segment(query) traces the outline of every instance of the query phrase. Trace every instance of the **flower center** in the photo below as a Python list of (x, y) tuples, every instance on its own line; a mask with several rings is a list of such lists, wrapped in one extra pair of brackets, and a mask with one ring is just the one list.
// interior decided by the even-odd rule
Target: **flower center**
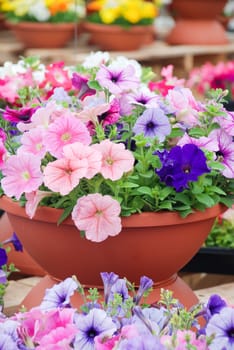
[(155, 123), (151, 121), (147, 123), (146, 126), (147, 129), (150, 130), (155, 128)]
[(106, 157), (106, 162), (108, 165), (112, 165), (114, 162), (112, 158), (108, 157), (107, 159)]
[(88, 338), (94, 339), (93, 338), (98, 335), (97, 331), (93, 328), (90, 328), (88, 331)]
[(64, 133), (61, 137), (61, 140), (64, 141), (69, 141), (71, 138), (71, 136), (69, 132)]
[(189, 165), (183, 165), (182, 169), (184, 173), (189, 174), (191, 171), (191, 169)]
[(25, 171), (21, 173), (22, 178), (26, 181), (30, 179), (30, 173), (27, 171)]

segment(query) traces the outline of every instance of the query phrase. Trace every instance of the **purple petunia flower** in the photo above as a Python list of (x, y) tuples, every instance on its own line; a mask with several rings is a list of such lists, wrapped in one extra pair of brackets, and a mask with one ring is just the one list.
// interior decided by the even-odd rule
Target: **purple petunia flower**
[(69, 105), (72, 101), (72, 99), (67, 92), (63, 87), (58, 87), (54, 89), (53, 94), (50, 99), (53, 100), (57, 101), (58, 102), (67, 102)]
[(212, 350), (222, 349), (229, 350), (234, 349), (234, 309), (232, 308), (224, 307), (220, 312), (220, 313), (214, 315), (208, 322), (206, 329), (206, 335), (209, 336), (215, 335), (215, 336), (212, 342), (209, 346), (209, 349)]
[(0, 267), (1, 267), (7, 263), (8, 257), (7, 259), (7, 254), (4, 248), (0, 248)]
[(100, 273), (104, 287), (104, 298), (106, 305), (108, 302), (109, 298), (111, 289), (114, 284), (115, 284), (119, 277), (118, 275), (112, 272), (110, 273), (104, 272), (102, 272)]
[(14, 247), (15, 250), (18, 251), (23, 251), (23, 247), (20, 241), (15, 232), (13, 232), (12, 236), (8, 239), (2, 242), (3, 245), (10, 243), (12, 243)]
[(206, 158), (203, 152), (200, 148), (193, 144), (187, 144), (181, 147), (177, 146), (173, 147), (169, 152), (165, 151), (161, 153), (158, 150), (155, 154), (159, 156), (162, 166), (160, 170), (155, 169), (155, 171), (166, 185), (174, 187), (177, 192), (179, 192), (188, 187), (188, 183), (191, 181), (197, 181), (199, 176), (205, 173), (211, 172), (206, 163)]
[(137, 336), (135, 336), (129, 339), (124, 339), (118, 346), (118, 350), (166, 350), (166, 346), (162, 345), (159, 338), (149, 333), (144, 334), (144, 333)]
[(2, 270), (0, 270), (0, 284), (6, 284), (7, 282), (7, 278), (6, 273)]
[(86, 315), (78, 314), (76, 318), (75, 317), (75, 322), (79, 331), (75, 339), (74, 345), (75, 349), (90, 350), (94, 350), (94, 337), (101, 335), (102, 337), (107, 336), (111, 337), (117, 329), (111, 317), (108, 316), (104, 310), (98, 309), (93, 309)]
[(70, 298), (74, 293), (78, 286), (77, 282), (72, 278), (68, 277), (70, 278), (67, 278), (63, 281), (49, 289), (46, 290), (45, 295), (40, 306), (40, 309), (45, 310), (49, 310), (54, 308), (63, 307), (71, 307), (70, 302)]
[(16, 321), (11, 320), (7, 320), (3, 323), (0, 323), (0, 349), (3, 350), (10, 350), (27, 349), (21, 344), (21, 340), (19, 338), (17, 331), (18, 322)]
[(144, 293), (150, 289), (153, 285), (153, 280), (145, 276), (142, 276), (140, 279), (140, 285), (136, 294), (133, 299), (136, 305), (139, 304), (140, 301)]
[(125, 91), (129, 91), (130, 90), (138, 87), (139, 83), (139, 78), (137, 77), (136, 76), (134, 67), (131, 65), (127, 65), (126, 67), (122, 68), (121, 67), (117, 68), (116, 66), (112, 67), (111, 65), (108, 67), (102, 65), (96, 75), (96, 79), (102, 87), (108, 89), (111, 93), (115, 94), (119, 94)]
[(146, 109), (143, 113), (137, 120), (133, 128), (133, 132), (136, 134), (144, 134), (145, 137), (149, 137), (153, 138), (156, 137), (158, 138), (160, 142), (164, 141), (166, 136), (170, 134), (171, 130), (171, 126), (167, 116), (164, 113), (161, 109), (157, 108), (149, 108), (151, 109)]
[(220, 312), (222, 309), (223, 308), (227, 306), (227, 304), (224, 299), (222, 299), (219, 295), (215, 294), (213, 295), (211, 295), (209, 299), (206, 307), (207, 311), (207, 315), (209, 318), (215, 314)]

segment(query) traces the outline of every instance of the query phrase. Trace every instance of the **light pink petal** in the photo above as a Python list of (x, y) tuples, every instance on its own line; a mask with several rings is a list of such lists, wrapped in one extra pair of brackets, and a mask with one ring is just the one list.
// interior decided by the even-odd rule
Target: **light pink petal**
[(86, 159), (78, 160), (69, 160), (63, 158), (50, 163), (45, 167), (44, 172), (44, 182), (47, 187), (51, 190), (59, 193), (62, 195), (66, 195), (72, 191), (79, 183), (80, 179), (86, 175), (87, 171), (87, 164), (88, 164)]
[(44, 198), (52, 195), (52, 193), (48, 191), (42, 191), (38, 190), (26, 194), (25, 196), (27, 200), (25, 207), (26, 214), (32, 219), (35, 214), (37, 208), (41, 200)]
[(48, 132), (46, 133), (44, 141), (48, 151), (54, 156), (58, 158), (61, 158), (63, 154), (63, 147), (66, 145), (71, 144), (78, 141), (86, 145), (91, 144), (91, 137), (89, 132), (87, 128), (80, 120), (70, 113), (66, 112), (68, 113), (58, 118), (52, 123), (49, 125)]
[(125, 149), (124, 145), (122, 143), (118, 144), (114, 143), (109, 140), (105, 140), (98, 144), (94, 144), (92, 147), (101, 152), (103, 157), (102, 166), (100, 171), (104, 178), (113, 180), (114, 181), (120, 179), (124, 173), (132, 170), (134, 165), (134, 158), (132, 154), (129, 150)]
[(34, 157), (30, 154), (26, 153), (24, 154), (19, 154), (10, 156), (5, 163), (2, 171), (4, 176), (1, 182), (2, 187), (6, 195), (10, 197), (16, 197), (16, 199), (20, 199), (21, 195), (24, 193), (28, 193), (37, 190), (42, 183), (42, 174), (40, 168), (40, 159)]
[(94, 194), (90, 194), (84, 197), (82, 197), (78, 200), (76, 205), (73, 210), (72, 217), (78, 229), (85, 231), (86, 238), (92, 241), (96, 242), (100, 242), (105, 240), (109, 236), (114, 236), (118, 234), (121, 230), (121, 220), (119, 216), (121, 211), (120, 203), (108, 195), (103, 196), (100, 194), (96, 193)]
[(73, 160), (78, 159), (83, 160), (81, 159), (86, 159), (88, 163), (87, 168), (87, 172), (85, 176), (86, 178), (90, 179), (100, 171), (102, 162), (102, 154), (92, 146), (86, 146), (79, 142), (75, 142), (75, 143), (63, 147), (63, 153), (65, 158)]

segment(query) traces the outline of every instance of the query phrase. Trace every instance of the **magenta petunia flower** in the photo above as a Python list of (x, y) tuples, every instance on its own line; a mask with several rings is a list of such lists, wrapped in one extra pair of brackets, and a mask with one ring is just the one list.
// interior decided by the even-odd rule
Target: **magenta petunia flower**
[(0, 138), (0, 168), (1, 170), (4, 166), (6, 156), (7, 152), (6, 148), (5, 148), (4, 144)]
[(9, 108), (10, 107), (6, 107), (6, 108), (2, 116), (4, 117), (2, 118), (11, 122), (17, 123), (21, 121), (21, 122), (26, 123), (30, 122), (30, 119), (37, 109), (37, 107), (33, 108), (29, 107), (25, 107), (18, 110)]
[(45, 136), (45, 144), (49, 152), (54, 156), (58, 158), (61, 158), (63, 154), (63, 147), (68, 144), (71, 144), (78, 141), (86, 145), (91, 144), (91, 137), (89, 132), (86, 126), (77, 118), (73, 115), (68, 112), (67, 113), (58, 118), (52, 123), (49, 125), (48, 130)]
[(100, 85), (104, 87), (110, 91), (110, 93), (117, 94), (136, 88), (140, 85), (139, 80), (136, 76), (134, 68), (132, 65), (127, 65), (127, 66), (123, 68), (111, 67), (112, 66), (107, 67), (103, 65), (102, 65), (98, 72), (97, 71), (96, 79), (100, 84)]
[(60, 193), (62, 195), (66, 195), (72, 191), (79, 183), (80, 179), (86, 175), (88, 166), (88, 163), (86, 159), (79, 160), (79, 159), (75, 160), (71, 160), (62, 158), (49, 163), (44, 169), (44, 181), (45, 185), (52, 191)]
[(123, 143), (117, 144), (107, 139), (98, 144), (94, 144), (92, 147), (102, 153), (102, 166), (100, 171), (105, 179), (110, 179), (114, 181), (120, 179), (124, 173), (132, 170), (134, 165), (134, 158), (132, 152), (126, 149)]
[(84, 231), (86, 238), (92, 241), (97, 242), (101, 242), (108, 238), (108, 236), (115, 236), (119, 234), (121, 230), (121, 220), (119, 216), (121, 211), (120, 203), (111, 197), (112, 196), (106, 195), (102, 196), (101, 194), (95, 193), (79, 198), (72, 212), (72, 218), (75, 224), (79, 230)]
[(38, 189), (42, 183), (43, 179), (42, 174), (40, 168), (40, 159), (32, 156), (31, 154), (25, 153), (21, 153), (17, 155), (13, 155), (7, 159), (2, 171), (4, 177), (1, 181), (1, 185), (6, 195), (10, 197), (15, 197), (19, 200), (22, 194), (31, 192)]

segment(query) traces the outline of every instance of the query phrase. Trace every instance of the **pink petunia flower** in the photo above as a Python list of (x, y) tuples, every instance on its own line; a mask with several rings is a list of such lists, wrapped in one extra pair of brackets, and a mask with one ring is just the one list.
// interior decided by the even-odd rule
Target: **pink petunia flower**
[(25, 196), (27, 201), (25, 207), (26, 214), (32, 219), (35, 214), (37, 208), (41, 200), (46, 197), (51, 196), (52, 194), (51, 192), (47, 191), (36, 190), (26, 194)]
[(49, 189), (62, 195), (66, 195), (72, 191), (79, 183), (80, 179), (86, 175), (88, 166), (88, 161), (85, 159), (70, 160), (68, 159), (62, 158), (49, 163), (44, 169), (44, 183)]
[(92, 241), (97, 242), (101, 242), (108, 238), (108, 236), (115, 236), (119, 234), (121, 230), (121, 220), (119, 216), (121, 211), (121, 208), (119, 202), (108, 195), (103, 196), (98, 193), (90, 194), (79, 199), (72, 212), (72, 218), (76, 226), (80, 230), (85, 231), (86, 238)]
[(29, 153), (35, 155), (41, 159), (45, 156), (47, 150), (43, 142), (43, 136), (45, 132), (46, 131), (39, 129), (41, 128), (36, 128), (30, 130), (22, 135), (21, 140), (21, 146), (19, 147), (17, 152)]
[(186, 144), (191, 143), (196, 145), (201, 148), (204, 148), (210, 151), (218, 151), (218, 149), (219, 149), (217, 140), (207, 137), (200, 137), (199, 139), (191, 137), (187, 134), (184, 134), (182, 138), (180, 138), (177, 144), (177, 145), (182, 146)]
[(77, 327), (73, 324), (71, 324), (64, 327), (56, 327), (50, 331), (50, 333), (44, 336), (37, 347), (38, 350), (68, 350), (72, 349), (71, 344), (75, 337), (78, 331)]
[(21, 154), (13, 155), (8, 158), (2, 170), (4, 177), (1, 181), (2, 188), (7, 196), (12, 197), (16, 197), (16, 199), (20, 199), (21, 195), (24, 193), (33, 192), (31, 191), (37, 190), (42, 183), (43, 177), (40, 168), (40, 159), (36, 157), (32, 157), (32, 155), (27, 153), (19, 153)]
[(75, 142), (75, 143), (68, 145), (64, 146), (63, 150), (64, 156), (66, 159), (73, 160), (79, 160), (86, 159), (87, 161), (87, 172), (85, 176), (86, 178), (90, 179), (94, 176), (100, 171), (102, 162), (102, 156), (101, 152), (97, 151), (93, 146), (86, 146), (79, 142)]
[(63, 156), (63, 147), (68, 144), (71, 144), (78, 141), (86, 145), (91, 144), (91, 137), (89, 132), (86, 126), (77, 118), (71, 113), (68, 111), (64, 115), (58, 118), (52, 123), (50, 124), (47, 132), (45, 136), (45, 144), (49, 152), (55, 157), (60, 158)]
[(168, 91), (167, 99), (168, 99), (170, 106), (174, 109), (176, 116), (177, 121), (182, 122), (190, 127), (194, 126), (198, 124), (198, 115), (199, 107), (197, 103), (190, 90), (186, 88), (181, 88), (177, 89), (172, 89)]
[(105, 179), (117, 180), (121, 178), (125, 172), (132, 171), (134, 164), (134, 158), (131, 152), (125, 148), (124, 144), (121, 143), (119, 144), (114, 143), (107, 139), (98, 144), (94, 144), (92, 147), (97, 150), (101, 152), (103, 157), (101, 170), (100, 171)]

